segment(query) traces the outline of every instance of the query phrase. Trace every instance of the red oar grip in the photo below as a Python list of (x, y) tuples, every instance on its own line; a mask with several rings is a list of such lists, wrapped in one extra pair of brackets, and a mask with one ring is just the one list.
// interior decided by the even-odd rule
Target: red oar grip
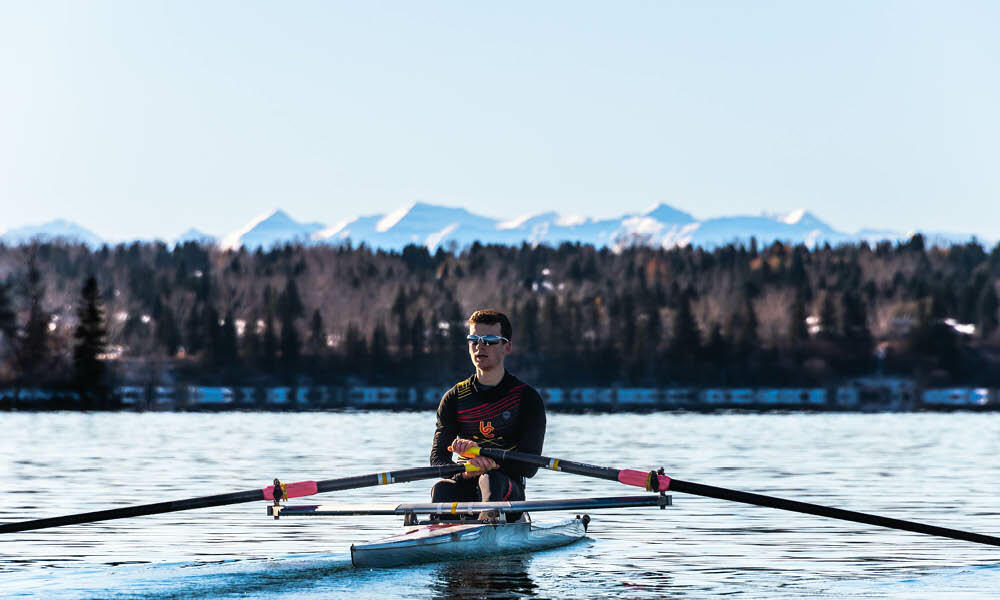
[(648, 491), (668, 491), (670, 484), (670, 477), (665, 475), (656, 475), (656, 488), (652, 487), (651, 473), (634, 470), (624, 469), (619, 471), (618, 476), (618, 481), (623, 484), (630, 485), (646, 489)]
[[(287, 499), (313, 495), (318, 493), (317, 485), (315, 481), (304, 481), (285, 484), (283, 484), (283, 498)], [(265, 500), (274, 500), (274, 485), (261, 489)]]

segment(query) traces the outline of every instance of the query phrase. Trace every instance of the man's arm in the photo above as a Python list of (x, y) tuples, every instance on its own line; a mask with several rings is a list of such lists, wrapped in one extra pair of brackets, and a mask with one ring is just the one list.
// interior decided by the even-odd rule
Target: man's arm
[[(521, 406), (521, 437), (516, 450), (533, 454), (541, 454), (543, 447), (546, 425), (546, 416), (543, 402), (537, 391), (529, 387), (523, 398)], [(539, 470), (537, 466), (517, 461), (503, 461), (502, 469), (506, 474), (530, 478)]]
[(437, 420), (430, 457), (430, 465), (442, 465), (453, 464), (452, 453), (448, 448), (457, 435), (458, 431), (457, 416), (453, 391), (449, 390), (442, 398), (437, 411)]

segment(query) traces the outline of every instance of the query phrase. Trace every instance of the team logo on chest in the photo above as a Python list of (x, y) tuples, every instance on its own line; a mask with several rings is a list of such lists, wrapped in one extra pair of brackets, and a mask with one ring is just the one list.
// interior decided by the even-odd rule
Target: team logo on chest
[(493, 434), (494, 428), (491, 421), (479, 421), (479, 430), (482, 435), (487, 438), (492, 438), (495, 436)]

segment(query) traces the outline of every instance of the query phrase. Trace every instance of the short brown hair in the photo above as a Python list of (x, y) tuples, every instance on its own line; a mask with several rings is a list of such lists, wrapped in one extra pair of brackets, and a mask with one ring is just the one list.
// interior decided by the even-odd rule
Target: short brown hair
[(497, 324), (501, 324), (501, 335), (509, 341), (512, 339), (512, 327), (510, 321), (506, 315), (498, 311), (489, 309), (475, 311), (469, 318), (468, 323), (470, 326), (475, 323), (488, 325)]

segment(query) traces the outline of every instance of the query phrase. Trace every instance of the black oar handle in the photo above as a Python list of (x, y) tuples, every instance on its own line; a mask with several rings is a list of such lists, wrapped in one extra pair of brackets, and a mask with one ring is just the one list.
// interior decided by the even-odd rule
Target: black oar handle
[(446, 478), (459, 473), (478, 470), (477, 468), (463, 464), (451, 464), (425, 467), (419, 467), (400, 470), (321, 481), (316, 482), (317, 493), (346, 490), (397, 483), (403, 483), (434, 478)]
[[(134, 506), (17, 522), (0, 524), (0, 533), (10, 533), (125, 518), (236, 504), (264, 500), (274, 500), (274, 485), (260, 489)], [(288, 498), (305, 496), (311, 494), (435, 478), (444, 478), (467, 470), (466, 465), (445, 465), (439, 466), (421, 467), (313, 482), (313, 481), (291, 483), (282, 487), (288, 491), (279, 497)]]
[(540, 467), (596, 478), (618, 481), (620, 471), (618, 469), (548, 457), (510, 450), (505, 450), (493, 448), (479, 447), (474, 450), (477, 454), (496, 460), (513, 460), (536, 465)]
[[(981, 534), (898, 519), (869, 514), (707, 485), (680, 480), (650, 472), (647, 486), (656, 481), (658, 491), (673, 491), (795, 512), (949, 538), (996, 546), (1000, 546), (1000, 537)], [(477, 448), (479, 455), (499, 460), (514, 460), (554, 470), (603, 479), (614, 480), (633, 485), (643, 478), (635, 476), (640, 472), (628, 470), (621, 470), (520, 452), (486, 448)]]

